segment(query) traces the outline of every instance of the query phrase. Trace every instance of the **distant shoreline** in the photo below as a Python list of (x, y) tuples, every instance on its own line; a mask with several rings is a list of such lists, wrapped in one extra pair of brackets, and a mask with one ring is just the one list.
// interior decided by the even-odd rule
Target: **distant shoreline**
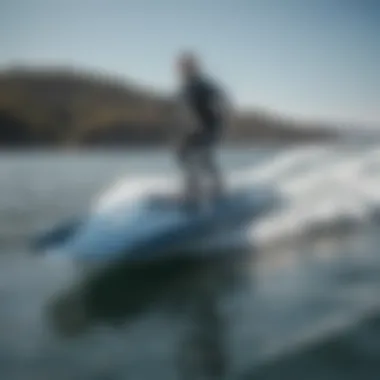
[[(175, 100), (166, 96), (140, 89), (136, 86), (113, 79), (107, 76), (97, 76), (90, 72), (76, 72), (71, 70), (45, 69), (17, 69), (0, 72), (0, 148), (11, 147), (43, 148), (50, 146), (56, 149), (64, 149), (68, 146), (88, 148), (124, 149), (133, 146), (142, 147), (167, 146), (166, 142), (178, 129), (178, 106)], [(339, 133), (332, 128), (299, 122), (272, 114), (253, 110), (249, 112), (237, 112), (233, 125), (227, 132), (226, 141), (233, 143), (264, 144), (286, 144), (325, 141), (336, 138)]]
[[(78, 153), (79, 154), (96, 154), (100, 153), (111, 154), (115, 154), (147, 152), (160, 152), (164, 151), (170, 154), (175, 150), (175, 146), (167, 144), (151, 144), (153, 145), (143, 144), (138, 145), (130, 144), (129, 145), (117, 146), (45, 146), (0, 146), (0, 154), (39, 154), (43, 153), (72, 154)], [(358, 146), (358, 141), (335, 139), (328, 140), (296, 142), (295, 141), (281, 142), (283, 141), (264, 142), (260, 141), (256, 142), (226, 143), (220, 145), (217, 151), (230, 150), (243, 150), (252, 149), (257, 150), (280, 149), (318, 147), (334, 147), (341, 148)], [(371, 140), (362, 142), (367, 145), (380, 144), (380, 135), (378, 141)]]

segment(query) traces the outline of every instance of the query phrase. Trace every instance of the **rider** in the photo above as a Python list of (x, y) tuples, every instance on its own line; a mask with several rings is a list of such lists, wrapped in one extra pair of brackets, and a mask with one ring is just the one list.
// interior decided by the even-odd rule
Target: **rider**
[(177, 62), (182, 86), (181, 96), (182, 102), (190, 115), (192, 120), (190, 127), (183, 135), (178, 150), (178, 157), (185, 173), (186, 191), (187, 199), (198, 200), (203, 196), (203, 181), (210, 181), (210, 196), (214, 198), (220, 196), (223, 190), (223, 183), (218, 165), (215, 161), (214, 150), (221, 137), (222, 130), (229, 116), (230, 107), (225, 95), (217, 85), (201, 71), (199, 60), (194, 54), (187, 52), (180, 55)]

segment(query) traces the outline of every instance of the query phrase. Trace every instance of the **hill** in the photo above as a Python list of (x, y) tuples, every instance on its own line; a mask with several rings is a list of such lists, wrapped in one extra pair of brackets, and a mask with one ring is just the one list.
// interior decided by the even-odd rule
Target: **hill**
[[(0, 146), (88, 146), (152, 144), (165, 144), (177, 129), (176, 104), (169, 96), (156, 93), (102, 74), (95, 74), (65, 69), (24, 69), (19, 68), (0, 72)], [(237, 116), (234, 124), (228, 134), (229, 141), (301, 141), (330, 138), (334, 135), (327, 129), (306, 126), (284, 119), (276, 118), (271, 115), (257, 112), (245, 113), (240, 112)]]

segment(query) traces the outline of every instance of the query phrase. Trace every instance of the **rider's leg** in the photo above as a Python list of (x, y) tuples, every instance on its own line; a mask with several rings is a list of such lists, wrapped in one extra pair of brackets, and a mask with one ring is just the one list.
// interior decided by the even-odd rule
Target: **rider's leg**
[(178, 157), (184, 177), (184, 189), (185, 197), (190, 200), (197, 200), (201, 198), (202, 189), (200, 168), (199, 167), (198, 152), (198, 148), (195, 139), (191, 136), (183, 141), (178, 152)]
[(204, 179), (208, 182), (209, 188), (209, 193), (211, 198), (217, 197), (221, 195), (224, 187), (222, 173), (215, 157), (216, 153), (216, 140), (214, 136), (210, 136), (207, 140), (205, 140), (202, 148), (200, 160), (201, 160), (200, 165)]

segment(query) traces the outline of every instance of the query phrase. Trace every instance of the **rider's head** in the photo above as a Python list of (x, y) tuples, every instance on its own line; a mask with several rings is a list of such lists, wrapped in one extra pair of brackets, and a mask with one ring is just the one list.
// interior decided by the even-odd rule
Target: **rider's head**
[(187, 79), (191, 77), (196, 76), (200, 71), (200, 64), (198, 59), (194, 53), (190, 52), (186, 51), (188, 52), (182, 52), (179, 56), (177, 62), (177, 67), (180, 75), (183, 79)]

